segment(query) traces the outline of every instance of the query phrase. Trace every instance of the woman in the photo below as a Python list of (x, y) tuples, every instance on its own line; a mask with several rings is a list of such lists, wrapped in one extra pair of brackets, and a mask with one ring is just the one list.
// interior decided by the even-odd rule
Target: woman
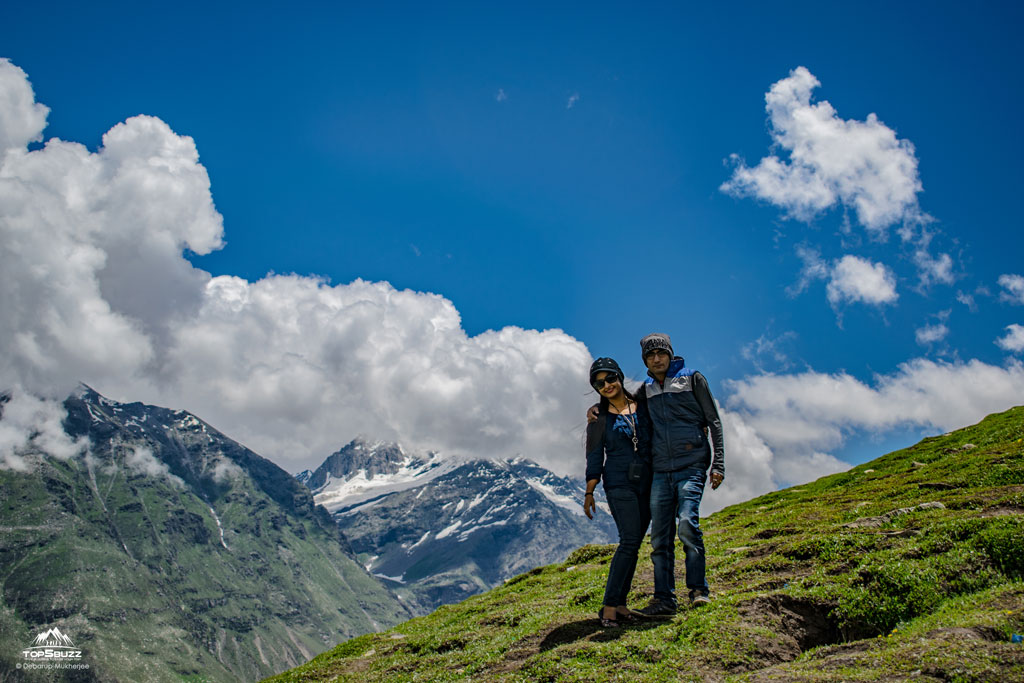
[(637, 562), (639, 549), (650, 520), (650, 489), (651, 485), (650, 442), (651, 426), (645, 404), (639, 403), (623, 386), (624, 375), (616, 362), (609, 358), (599, 358), (591, 365), (590, 382), (600, 396), (598, 419), (588, 425), (586, 445), (586, 492), (584, 500), (584, 513), (592, 520), (595, 509), (593, 493), (599, 481), (603, 478), (607, 500), (619, 533), (619, 543), (610, 565), (602, 609), (598, 614), (602, 627), (618, 627), (620, 620), (633, 620), (638, 615), (627, 607), (627, 599)]

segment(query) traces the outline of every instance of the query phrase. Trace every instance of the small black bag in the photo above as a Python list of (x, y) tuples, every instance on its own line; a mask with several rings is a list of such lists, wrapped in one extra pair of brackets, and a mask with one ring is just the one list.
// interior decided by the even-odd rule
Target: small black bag
[(628, 467), (627, 476), (629, 483), (643, 483), (646, 477), (646, 467), (644, 462), (639, 460), (633, 460)]

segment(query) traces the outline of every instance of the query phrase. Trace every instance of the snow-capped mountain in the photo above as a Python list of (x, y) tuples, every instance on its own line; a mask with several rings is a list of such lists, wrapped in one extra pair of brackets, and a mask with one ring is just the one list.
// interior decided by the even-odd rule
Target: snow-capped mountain
[(334, 513), (362, 504), (377, 501), (394, 493), (421, 485), (452, 470), (459, 465), (458, 461), (443, 458), (433, 452), (423, 456), (406, 454), (398, 444), (383, 442), (370, 442), (360, 436), (326, 459), (320, 467), (303, 479), (302, 473), (296, 477), (314, 492), (316, 502)]
[(616, 540), (615, 525), (603, 503), (593, 521), (582, 514), (583, 481), (559, 476), (527, 459), (499, 460), (486, 459), (456, 460), (433, 453), (422, 455), (407, 453), (397, 444), (369, 441), (359, 438), (332, 455), (314, 473), (296, 477), (310, 485), (316, 501), (332, 512), (356, 553), (371, 573), (390, 582), (398, 594), (424, 611), (468, 597), (534, 567), (563, 560), (569, 552), (587, 543), (607, 543)]

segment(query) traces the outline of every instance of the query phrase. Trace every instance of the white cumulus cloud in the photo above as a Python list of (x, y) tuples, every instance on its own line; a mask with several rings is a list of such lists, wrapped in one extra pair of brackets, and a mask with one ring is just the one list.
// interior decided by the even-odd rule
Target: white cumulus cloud
[(1024, 351), (1024, 326), (1017, 324), (1011, 324), (1006, 327), (1006, 334), (1002, 337), (998, 338), (995, 343), (1001, 348), (1009, 352), (1019, 352)]
[(880, 305), (894, 302), (898, 297), (896, 290), (896, 282), (894, 274), (883, 263), (872, 263), (868, 260), (851, 255), (845, 255), (835, 263), (830, 272), (830, 279), (826, 289), (827, 297), (833, 307), (845, 302), (860, 302), (873, 305)]
[(551, 465), (575, 454), (587, 398), (587, 371), (591, 359), (585, 345), (558, 330), (538, 331), (510, 327), (469, 337), (462, 328), (460, 316), (450, 301), (436, 294), (394, 289), (389, 283), (359, 281), (333, 287), (311, 277), (271, 276), (254, 283), (225, 275), (209, 280), (200, 312), (178, 329), (166, 363), (180, 401), (187, 397), (189, 409), (277, 461), (297, 453), (329, 454), (357, 432), (396, 441), (413, 448), (434, 449), (453, 454), (522, 455)]
[(927, 345), (936, 343), (945, 339), (949, 332), (948, 326), (943, 323), (936, 323), (923, 326), (915, 331), (915, 339), (919, 345)]
[(48, 107), (35, 102), (34, 92), (25, 72), (5, 58), (0, 58), (0, 156), (11, 150), (17, 152), (25, 148), (29, 143), (40, 141), (49, 111)]
[[(0, 160), (0, 264), (3, 268), (5, 296), (0, 298), (0, 338), (6, 339), (6, 352), (0, 356), (0, 376), (8, 387), (15, 384), (53, 397), (67, 395), (81, 378), (103, 386), (107, 380), (139, 372), (157, 373), (175, 321), (198, 311), (208, 274), (192, 267), (181, 255), (184, 248), (203, 254), (221, 246), (221, 216), (214, 210), (208, 177), (191, 138), (175, 135), (165, 123), (151, 117), (138, 116), (114, 127), (103, 138), (103, 147), (93, 154), (82, 145), (51, 138), (42, 149), (29, 152), (23, 145), (41, 136), (42, 130), (2, 134), (7, 141), (17, 136), (23, 147), (10, 149)], [(30, 98), (0, 95), (0, 123), (32, 119), (35, 107)], [(8, 62), (0, 61), (0, 93), (18, 83), (29, 88), (22, 71)]]
[(1013, 304), (1024, 305), (1024, 276), (1016, 274), (1003, 274), (998, 279), (998, 284), (1005, 289), (1000, 294), (1000, 300), (1009, 302)]
[(919, 328), (915, 332), (915, 338), (918, 344), (924, 346), (934, 344), (941, 341), (947, 337), (949, 333), (949, 329), (946, 324), (953, 309), (946, 309), (934, 315), (938, 322), (927, 324)]
[(834, 309), (845, 303), (863, 303), (871, 305), (891, 304), (898, 299), (895, 274), (883, 263), (873, 263), (869, 260), (849, 254), (832, 262), (826, 261), (817, 250), (801, 244), (796, 249), (797, 254), (803, 264), (798, 282), (786, 289), (790, 296), (795, 296), (806, 290), (813, 281), (828, 280), (826, 288), (826, 297)]
[(32, 457), (46, 454), (65, 460), (84, 452), (89, 444), (83, 439), (71, 440), (64, 431), (62, 423), (66, 413), (59, 401), (41, 399), (18, 388), (10, 389), (0, 400), (0, 468), (26, 471), (30, 469)]
[(765, 97), (772, 142), (790, 155), (787, 160), (774, 155), (763, 158), (757, 165), (750, 167), (737, 157), (733, 157), (737, 165), (731, 178), (720, 187), (723, 191), (738, 196), (751, 196), (774, 203), (796, 219), (808, 220), (821, 211), (840, 205), (852, 209), (863, 226), (876, 237), (882, 237), (889, 226), (905, 221), (922, 219), (916, 196), (922, 189), (918, 174), (918, 163), (913, 146), (908, 140), (901, 140), (872, 113), (863, 121), (842, 119), (828, 101), (812, 102), (812, 92), (821, 83), (803, 66), (793, 70), (788, 77), (773, 84)]
[[(753, 427), (741, 414), (720, 408), (726, 451), (726, 479), (717, 491), (706, 487), (701, 506), (701, 513), (706, 515), (733, 504), (741, 502), (776, 489), (780, 482), (790, 482), (790, 468), (803, 472), (797, 476), (797, 481), (807, 481), (838, 470), (818, 467), (807, 458), (802, 458), (802, 462), (788, 461), (778, 458)], [(846, 468), (840, 464), (840, 469)]]
[(156, 478), (162, 478), (181, 488), (185, 487), (183, 480), (171, 473), (167, 465), (156, 458), (152, 451), (148, 448), (142, 447), (129, 447), (124, 456), (124, 462), (127, 469), (138, 474)]
[(819, 251), (805, 245), (797, 245), (796, 250), (797, 255), (803, 263), (799, 281), (787, 289), (787, 293), (791, 296), (795, 296), (806, 290), (812, 282), (829, 278), (829, 264), (822, 257)]
[(942, 253), (937, 256), (932, 256), (926, 248), (918, 248), (914, 253), (914, 262), (918, 268), (918, 273), (921, 287), (927, 288), (933, 284), (952, 284), (955, 280), (952, 257), (946, 253)]
[[(870, 385), (846, 373), (829, 374), (812, 371), (786, 375), (764, 374), (726, 383), (732, 394), (726, 403), (732, 412), (740, 414), (766, 442), (780, 462), (791, 460), (800, 463), (843, 445), (854, 429), (880, 433), (899, 427), (925, 427), (947, 431), (974, 423), (991, 413), (1024, 403), (1024, 364), (1014, 360), (1002, 368), (977, 361), (947, 363), (916, 359), (903, 364), (892, 374), (876, 376)], [(775, 467), (776, 474), (782, 475), (782, 468)]]
[(787, 331), (774, 337), (767, 332), (761, 335), (755, 340), (743, 346), (741, 350), (742, 356), (753, 363), (758, 370), (763, 370), (770, 365), (779, 370), (786, 370), (792, 365), (784, 348), (798, 337), (794, 331)]

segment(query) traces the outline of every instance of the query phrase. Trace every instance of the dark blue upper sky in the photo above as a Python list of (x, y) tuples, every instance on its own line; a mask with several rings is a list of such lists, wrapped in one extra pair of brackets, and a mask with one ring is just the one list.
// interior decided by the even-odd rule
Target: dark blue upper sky
[[(1000, 299), (999, 276), (1024, 272), (1018, 202), (1024, 139), (1016, 129), (1023, 95), (1019, 35), (1023, 22), (1018, 3), (659, 3), (645, 7), (608, 3), (519, 3), (502, 9), (479, 3), (180, 3), (7, 3), (0, 26), (0, 53), (29, 73), (38, 100), (51, 108), (46, 136), (81, 141), (94, 150), (109, 127), (137, 113), (153, 114), (195, 140), (227, 233), (225, 249), (192, 261), (207, 271), (255, 280), (270, 272), (320, 275), (337, 284), (361, 278), (440, 294), (454, 302), (469, 335), (509, 325), (540, 329), (560, 328), (586, 343), (592, 354), (618, 357), (629, 374), (642, 376), (637, 341), (645, 332), (667, 331), (681, 354), (707, 374), (717, 395), (727, 396), (726, 380), (768, 372), (847, 372), (867, 382), (914, 358), (1003, 364), (1015, 355), (993, 343), (1010, 324), (1024, 323), (1024, 309)], [(812, 98), (830, 102), (841, 120), (865, 121), (871, 113), (914, 148), (921, 186), (919, 209), (932, 218), (930, 250), (952, 256), (954, 280), (920, 288), (911, 245), (889, 227), (887, 242), (869, 238), (850, 207), (834, 206), (803, 223), (766, 200), (725, 194), (737, 155), (749, 165), (787, 151), (771, 144), (764, 94), (801, 65), (821, 81)], [(832, 265), (848, 253), (890, 269), (900, 298), (880, 306), (849, 300), (830, 306), (823, 277), (794, 295), (803, 264), (796, 251), (802, 244)], [(941, 321), (947, 332), (934, 342), (920, 342), (916, 331)]]

